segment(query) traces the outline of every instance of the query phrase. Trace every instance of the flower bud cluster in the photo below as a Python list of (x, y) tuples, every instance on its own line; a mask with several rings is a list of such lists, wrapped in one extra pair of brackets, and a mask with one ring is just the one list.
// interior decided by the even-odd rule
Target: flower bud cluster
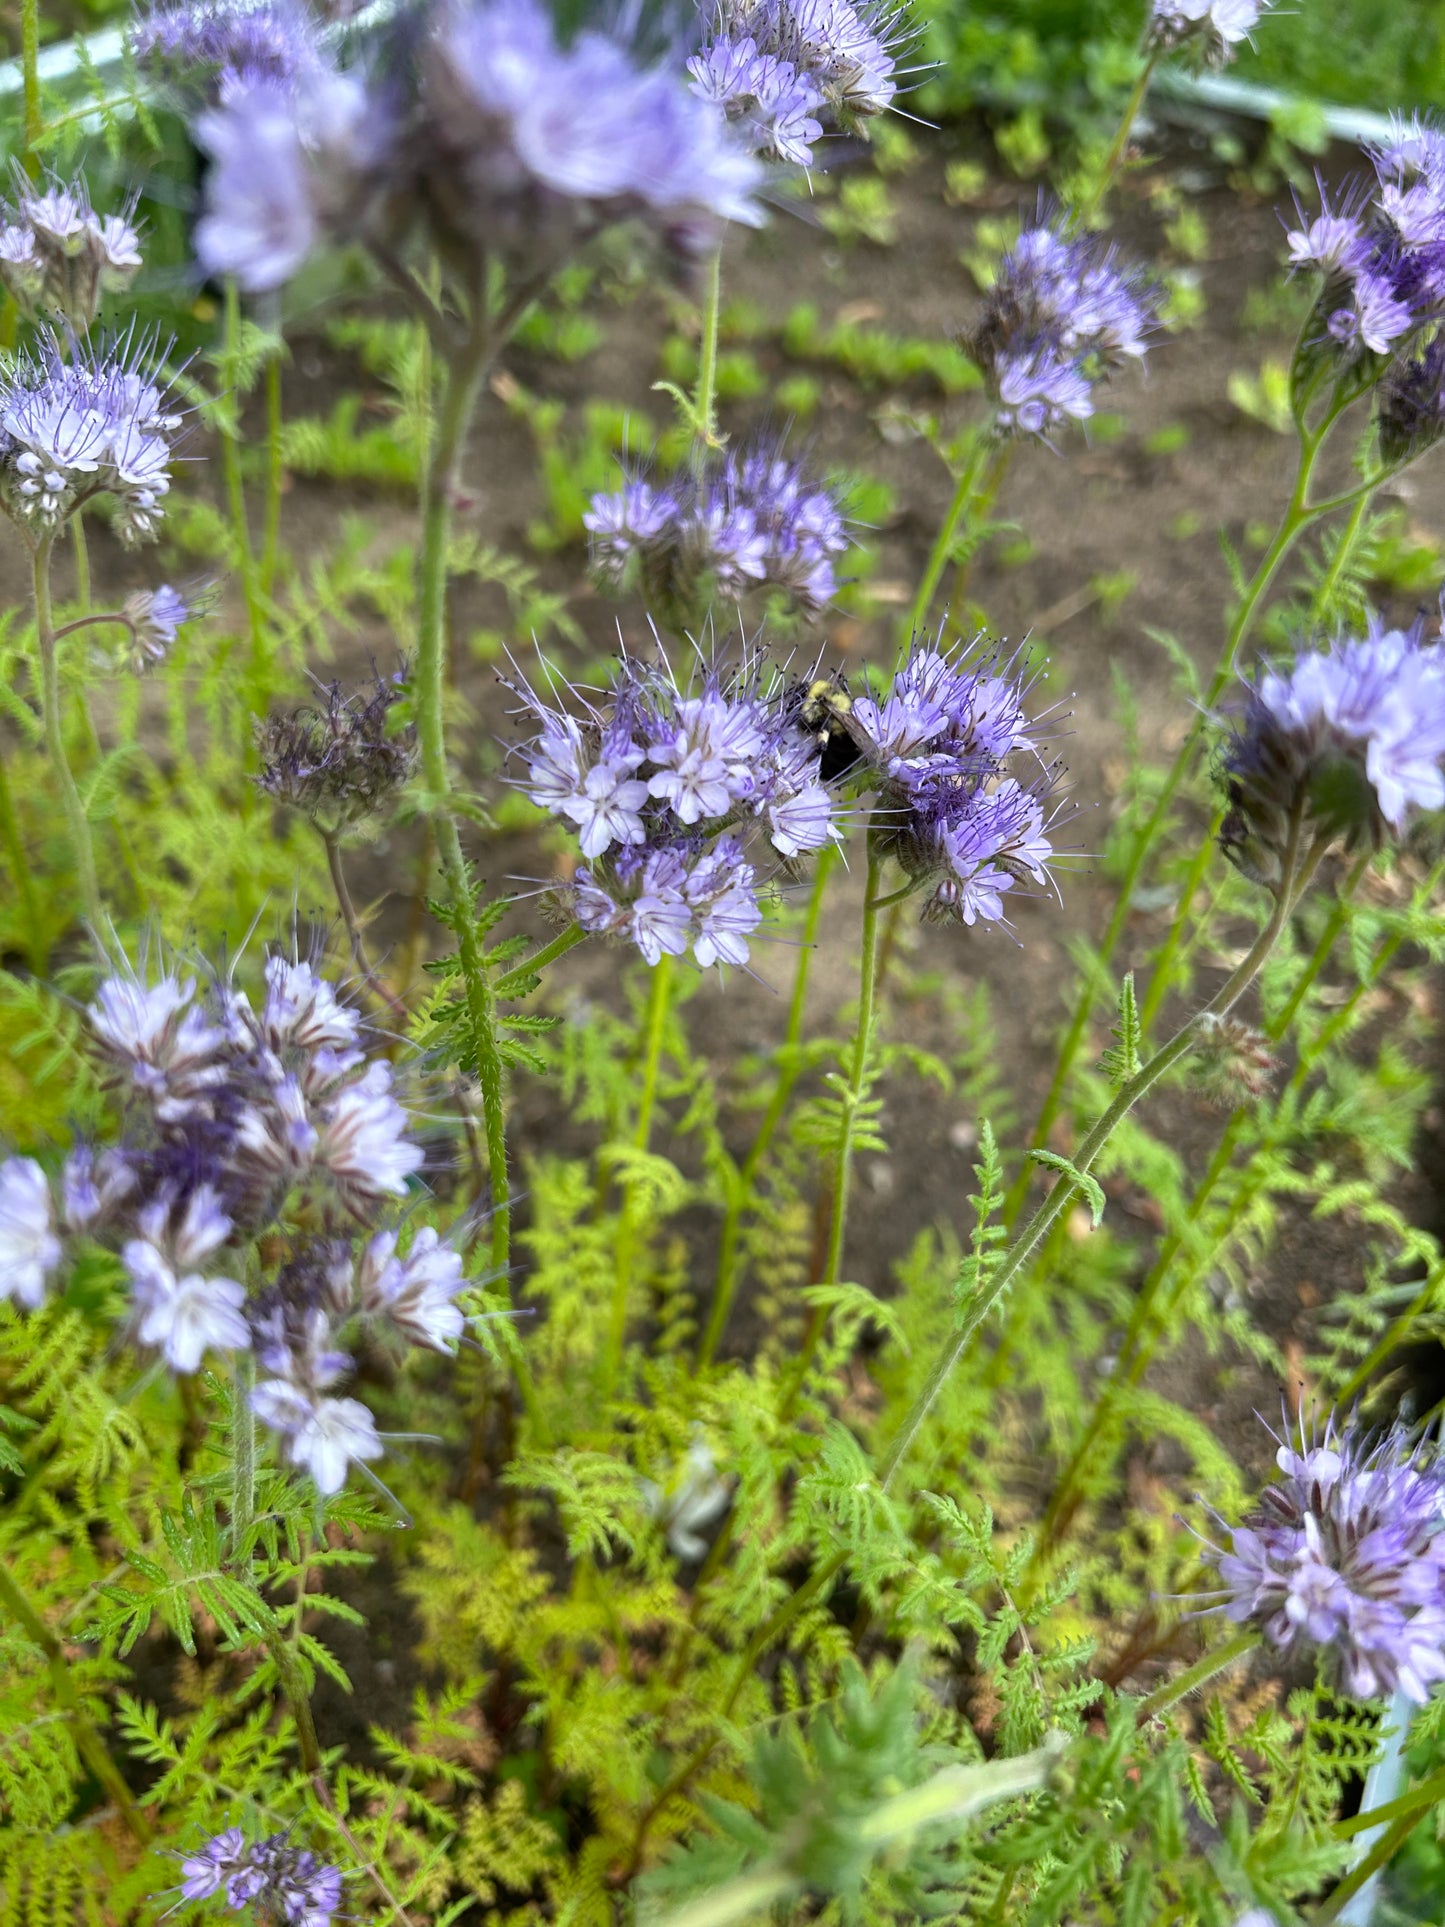
[(1341, 638), (1326, 649), (1305, 651), (1288, 671), (1265, 666), (1247, 688), (1243, 714), (1223, 763), (1230, 805), (1219, 836), (1225, 853), (1246, 874), (1272, 888), (1280, 881), (1290, 843), (1303, 831), (1313, 836), (1340, 836), (1351, 844), (1378, 847), (1390, 832), (1402, 832), (1411, 811), (1445, 805), (1445, 650), (1423, 641), (1423, 625), (1388, 631), (1373, 620), (1364, 638)]
[(207, 1899), (220, 1892), (231, 1911), (251, 1910), (252, 1919), (277, 1923), (277, 1927), (329, 1927), (342, 1899), (342, 1871), (323, 1862), (313, 1851), (296, 1846), (284, 1832), (251, 1845), (240, 1828), (228, 1828), (182, 1862), (182, 1900), (189, 1902)]
[(1306, 396), (1321, 376), (1347, 383), (1350, 394), (1376, 385), (1382, 443), (1387, 459), (1399, 463), (1437, 439), (1442, 421), (1441, 386), (1445, 364), (1428, 342), (1445, 309), (1445, 132), (1418, 119), (1398, 122), (1392, 139), (1372, 151), (1373, 176), (1351, 180), (1332, 200), (1321, 186), (1320, 212), (1310, 217), (1301, 210), (1287, 236), (1291, 270), (1318, 274), (1321, 287), (1291, 375), (1297, 398)]
[(338, 833), (387, 812), (415, 772), (419, 755), (415, 725), (394, 726), (394, 712), (404, 695), (404, 674), (388, 677), (377, 676), (367, 692), (347, 692), (339, 682), (328, 686), (322, 706), (312, 705), (256, 723), (255, 736), (262, 766), (256, 782), (272, 798), (307, 815), (327, 834)]
[(887, 110), (898, 92), (897, 54), (910, 35), (901, 12), (873, 0), (855, 6), (850, 0), (720, 0), (702, 51), (687, 62), (695, 94), (717, 105), (765, 159), (808, 167), (826, 125), (854, 134), (864, 131), (868, 121)]
[(1265, 1489), (1247, 1523), (1229, 1529), (1226, 1549), (1210, 1547), (1223, 1589), (1222, 1607), (1232, 1621), (1256, 1627), (1275, 1650), (1322, 1649), (1334, 1655), (1343, 1689), (1358, 1699), (1384, 1699), (1398, 1691), (1422, 1705), (1445, 1672), (1445, 1483), (1439, 1464), (1401, 1430), (1392, 1431), (1372, 1446), (1353, 1428), (1337, 1438), (1329, 1426), (1322, 1438), (1281, 1444), (1276, 1457), (1283, 1479)]
[(537, 804), (572, 825), (586, 861), (564, 894), (568, 910), (585, 930), (633, 942), (650, 964), (690, 949), (699, 964), (748, 962), (748, 935), (762, 921), (757, 868), (748, 853), (760, 844), (785, 861), (815, 850), (837, 836), (834, 803), (821, 780), (819, 744), (798, 723), (781, 685), (765, 690), (752, 668), (730, 678), (710, 670), (696, 688), (680, 689), (664, 662), (648, 668), (625, 658), (604, 700), (582, 720), (541, 703), (530, 690), (518, 691), (541, 729), (517, 751), (528, 772), (520, 786)]
[(0, 379), (0, 504), (34, 541), (55, 531), (81, 504), (102, 493), (115, 498), (117, 534), (129, 545), (156, 536), (182, 418), (164, 392), (142, 369), (164, 359), (164, 349), (154, 339), (129, 336), (74, 351), (66, 360), (52, 344), (13, 361)]
[(770, 442), (717, 461), (701, 473), (657, 482), (640, 475), (629, 479), (620, 492), (595, 495), (583, 519), (589, 532), (591, 571), (600, 585), (613, 591), (637, 585), (650, 609), (682, 629), (701, 625), (714, 596), (740, 603), (751, 592), (777, 591), (808, 617), (818, 616), (836, 591), (835, 564), (849, 546), (845, 525), (834, 496)]
[(1156, 314), (1155, 296), (1137, 272), (1121, 264), (1114, 248), (1087, 234), (1067, 235), (1045, 222), (1027, 228), (1001, 262), (981, 313), (960, 343), (983, 372), (996, 406), (995, 431), (999, 436), (1044, 436), (1069, 420), (1085, 420), (1093, 413), (1095, 386), (1122, 363), (1143, 360)]
[(979, 639), (968, 649), (947, 652), (929, 643), (915, 645), (884, 695), (853, 698), (848, 715), (852, 737), (867, 760), (877, 792), (871, 832), (911, 879), (934, 886), (922, 910), (926, 921), (1004, 922), (1003, 897), (1018, 883), (1048, 884), (1052, 849), (1048, 800), (1060, 772), (1044, 762), (1023, 703), (1028, 683), (989, 648), (977, 653)]
[[(195, 980), (167, 972), (151, 983), (120, 975), (103, 983), (88, 1013), (92, 1041), (121, 1113), (118, 1142), (103, 1148), (82, 1142), (68, 1154), (54, 1191), (38, 1161), (17, 1156), (0, 1163), (0, 1297), (35, 1309), (65, 1257), (65, 1239), (90, 1238), (117, 1250), (130, 1283), (134, 1334), (179, 1373), (194, 1373), (208, 1353), (254, 1350), (270, 1377), (255, 1389), (255, 1410), (286, 1439), (288, 1455), (330, 1493), (340, 1487), (348, 1460), (376, 1457), (381, 1448), (367, 1408), (331, 1392), (352, 1361), (333, 1341), (340, 1326), (359, 1318), (413, 1345), (449, 1352), (461, 1334), (461, 1259), (428, 1228), (418, 1231), (403, 1254), (395, 1229), (371, 1230), (388, 1201), (402, 1196), (423, 1161), (392, 1088), (391, 1066), (364, 1051), (359, 1017), (309, 965), (271, 956), (259, 1009), (228, 983), (199, 998)], [(307, 1227), (269, 1287), (248, 1292), (246, 1252), (261, 1231), (292, 1219)]]
[(1270, 0), (1152, 0), (1146, 35), (1146, 48), (1168, 53), (1182, 46), (1192, 47), (1207, 64), (1217, 68), (1231, 61), (1270, 6)]
[(712, 107), (692, 96), (680, 74), (642, 63), (620, 39), (590, 27), (564, 45), (542, 0), (433, 0), (371, 36), (355, 35), (355, 58), (342, 67), (318, 44), (287, 73), (263, 72), (238, 76), (197, 124), (197, 138), (213, 160), (196, 248), (208, 272), (234, 274), (247, 289), (266, 289), (288, 280), (322, 241), (367, 243), (392, 253), (420, 230), (470, 284), (483, 257), (506, 257), (527, 276), (545, 276), (594, 233), (621, 220), (638, 219), (684, 264), (704, 256), (728, 220), (754, 221), (761, 167)]
[(84, 333), (95, 319), (104, 295), (128, 289), (142, 263), (139, 238), (129, 209), (103, 217), (94, 212), (82, 179), (65, 185), (55, 176), (35, 183), (17, 171), (14, 201), (0, 204), (0, 282), (26, 315), (33, 317), (42, 312), (57, 317), (75, 331)]

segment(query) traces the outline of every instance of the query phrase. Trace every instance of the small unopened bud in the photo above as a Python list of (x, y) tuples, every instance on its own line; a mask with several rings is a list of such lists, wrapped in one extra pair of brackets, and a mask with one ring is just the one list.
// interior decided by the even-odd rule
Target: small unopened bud
[(128, 638), (121, 651), (121, 665), (139, 675), (163, 661), (173, 647), (180, 627), (198, 613), (201, 598), (196, 591), (181, 592), (166, 583), (153, 590), (137, 591), (123, 604), (121, 612), (129, 626)]
[(1279, 1065), (1262, 1033), (1237, 1018), (1206, 1015), (1200, 1025), (1200, 1040), (1193, 1055), (1192, 1068), (1197, 1091), (1209, 1104), (1228, 1110), (1266, 1094)]

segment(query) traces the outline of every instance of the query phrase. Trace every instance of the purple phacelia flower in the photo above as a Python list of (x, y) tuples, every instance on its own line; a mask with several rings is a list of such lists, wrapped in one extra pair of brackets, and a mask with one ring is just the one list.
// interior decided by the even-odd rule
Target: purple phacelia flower
[(13, 362), (0, 383), (0, 503), (32, 541), (51, 533), (83, 503), (104, 492), (115, 499), (117, 533), (128, 544), (155, 537), (169, 485), (175, 440), (183, 419), (165, 394), (141, 369), (164, 359), (166, 350), (152, 338), (129, 336), (74, 351), (67, 360), (52, 346)]
[(695, 94), (721, 108), (729, 122), (745, 134), (751, 147), (766, 159), (809, 168), (813, 162), (813, 147), (825, 130), (815, 115), (825, 102), (822, 91), (812, 78), (775, 53), (762, 52), (750, 34), (737, 39), (724, 34), (687, 62)]
[(287, 1834), (273, 1835), (252, 1846), (239, 1828), (228, 1828), (182, 1861), (182, 1898), (187, 1901), (206, 1900), (220, 1892), (230, 1910), (254, 1909), (255, 1919), (277, 1922), (277, 1927), (329, 1927), (343, 1897), (341, 1870), (321, 1861), (315, 1852), (296, 1846)]
[(1059, 815), (1049, 802), (1059, 772), (1042, 760), (1023, 706), (1027, 682), (996, 654), (969, 649), (948, 654), (928, 640), (916, 644), (884, 695), (857, 697), (849, 710), (853, 739), (872, 771), (876, 790), (871, 833), (917, 885), (932, 885), (922, 913), (927, 921), (1004, 922), (1004, 896), (1017, 885), (1048, 886), (1054, 849), (1050, 832)]
[(27, 1309), (37, 1309), (45, 1297), (48, 1276), (60, 1263), (63, 1248), (56, 1234), (54, 1207), (49, 1183), (41, 1166), (33, 1159), (13, 1156), (0, 1163), (0, 1302), (13, 1300)]
[(678, 476), (665, 483), (633, 476), (619, 492), (595, 495), (583, 518), (590, 535), (592, 571), (600, 585), (613, 590), (636, 584), (651, 608), (679, 629), (700, 626), (714, 597), (740, 602), (753, 592), (778, 591), (804, 616), (817, 617), (838, 587), (835, 566), (848, 547), (846, 524), (830, 489), (811, 478), (803, 465), (784, 456), (774, 441), (723, 457), (699, 474)]
[(1393, 359), (1376, 388), (1376, 420), (1382, 456), (1392, 465), (1402, 464), (1430, 448), (1445, 430), (1445, 336), (1436, 333), (1415, 355)]
[(122, 605), (121, 614), (127, 629), (127, 640), (118, 660), (132, 673), (140, 675), (166, 659), (174, 646), (181, 627), (200, 611), (201, 599), (194, 590), (183, 593), (167, 583), (154, 589), (134, 592)]
[(371, 1411), (358, 1400), (307, 1392), (286, 1379), (263, 1380), (251, 1394), (252, 1407), (265, 1424), (283, 1437), (287, 1459), (297, 1468), (310, 1473), (322, 1495), (329, 1496), (342, 1489), (350, 1463), (361, 1463), (382, 1456), (382, 1447)]
[(1122, 264), (1114, 248), (1089, 235), (1066, 235), (1045, 221), (1026, 228), (1001, 262), (979, 318), (960, 339), (982, 371), (997, 405), (996, 433), (1043, 435), (1067, 419), (1084, 420), (1093, 412), (1092, 390), (1113, 368), (1144, 357), (1156, 315), (1156, 297), (1139, 275)]
[(1281, 1652), (1321, 1648), (1335, 1657), (1343, 1690), (1360, 1699), (1386, 1698), (1397, 1691), (1421, 1705), (1445, 1673), (1445, 1482), (1423, 1444), (1397, 1429), (1370, 1445), (1357, 1429), (1324, 1435), (1281, 1444), (1276, 1458), (1283, 1479), (1265, 1489), (1247, 1522), (1230, 1530), (1226, 1548), (1210, 1548), (1223, 1589), (1222, 1608), (1235, 1623), (1255, 1626), (1270, 1646)]
[(176, 0), (141, 14), (130, 30), (129, 45), (138, 65), (177, 88), (183, 99), (213, 100), (237, 82), (263, 81), (288, 83), (323, 66), (316, 21), (305, 7), (288, 0)]
[(53, 175), (35, 183), (16, 170), (13, 201), (0, 204), (0, 281), (27, 316), (46, 312), (83, 334), (95, 319), (104, 296), (128, 289), (142, 264), (139, 233), (134, 224), (132, 203), (119, 213), (103, 216), (93, 211), (83, 179), (64, 184)]
[(1438, 644), (1425, 644), (1421, 623), (1406, 631), (1388, 631), (1373, 619), (1364, 638), (1342, 638), (1326, 649), (1305, 651), (1288, 671), (1265, 666), (1247, 688), (1244, 710), (1224, 764), (1230, 807), (1221, 831), (1221, 845), (1241, 870), (1272, 887), (1279, 879), (1286, 849), (1298, 838), (1297, 824), (1312, 834), (1378, 847), (1389, 831), (1400, 833), (1412, 811), (1445, 805), (1445, 659)]
[(729, 119), (745, 128), (756, 148), (770, 157), (807, 166), (826, 125), (857, 135), (893, 104), (900, 86), (899, 53), (912, 36), (903, 12), (866, 0), (856, 6), (849, 0), (719, 0), (701, 51), (689, 64), (695, 92), (718, 105)]
[[(540, 729), (517, 753), (527, 770), (520, 786), (549, 813), (595, 835), (572, 884), (562, 894), (566, 908), (584, 930), (634, 943), (650, 964), (690, 948), (700, 964), (747, 962), (747, 936), (761, 921), (756, 865), (746, 852), (758, 839), (787, 863), (837, 837), (834, 801), (821, 778), (821, 747), (801, 726), (797, 705), (781, 685), (764, 690), (753, 667), (728, 678), (709, 670), (696, 688), (679, 688), (663, 662), (648, 670), (628, 659), (604, 700), (589, 705), (585, 722), (550, 709), (529, 690), (518, 690)], [(616, 820), (596, 818), (587, 808), (601, 772), (622, 771), (629, 794)]]

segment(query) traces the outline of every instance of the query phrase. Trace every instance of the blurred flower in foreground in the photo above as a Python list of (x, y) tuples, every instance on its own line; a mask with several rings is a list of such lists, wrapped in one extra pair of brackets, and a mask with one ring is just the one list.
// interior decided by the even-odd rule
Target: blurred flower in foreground
[(1221, 67), (1234, 58), (1241, 44), (1248, 40), (1260, 19), (1270, 10), (1271, 0), (1152, 0), (1145, 44), (1166, 53), (1185, 45), (1194, 48), (1211, 66)]
[(316, 22), (306, 7), (287, 0), (174, 0), (141, 13), (130, 30), (129, 44), (137, 65), (178, 89), (184, 97), (215, 98), (232, 87), (260, 81), (287, 83), (323, 64)]
[(1237, 1623), (1255, 1626), (1274, 1649), (1321, 1648), (1335, 1655), (1344, 1689), (1358, 1699), (1386, 1698), (1398, 1691), (1422, 1705), (1445, 1672), (1445, 1482), (1423, 1443), (1397, 1428), (1370, 1445), (1355, 1427), (1336, 1435), (1331, 1424), (1320, 1437), (1282, 1443), (1276, 1457), (1283, 1479), (1265, 1489), (1247, 1522), (1230, 1530), (1226, 1549), (1210, 1548), (1223, 1587), (1222, 1608)]

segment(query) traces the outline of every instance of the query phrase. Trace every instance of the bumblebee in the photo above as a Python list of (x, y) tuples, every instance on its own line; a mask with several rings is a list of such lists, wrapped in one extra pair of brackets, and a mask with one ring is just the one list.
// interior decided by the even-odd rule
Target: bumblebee
[(788, 705), (795, 725), (814, 740), (820, 752), (820, 776), (824, 785), (839, 781), (857, 766), (868, 746), (866, 735), (853, 713), (853, 702), (844, 673), (835, 670), (832, 675), (806, 684), (799, 680), (788, 691)]

